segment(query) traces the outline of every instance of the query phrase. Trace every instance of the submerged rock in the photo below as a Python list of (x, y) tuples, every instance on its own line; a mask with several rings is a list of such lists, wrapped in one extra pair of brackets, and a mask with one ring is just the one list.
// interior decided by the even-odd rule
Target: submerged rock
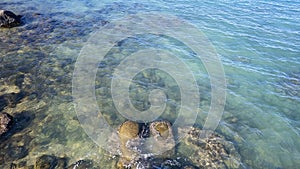
[(38, 158), (34, 167), (34, 169), (65, 169), (66, 167), (66, 159), (64, 158), (57, 158), (56, 156), (48, 155), (42, 155), (42, 156)]
[(4, 113), (0, 113), (0, 136), (5, 133), (9, 130), (11, 126), (13, 121), (13, 117), (7, 113), (3, 112)]
[(175, 144), (173, 133), (171, 125), (168, 121), (156, 121), (149, 124), (139, 124), (135, 122), (130, 121), (126, 121), (120, 126), (119, 131), (120, 145), (120, 149), (122, 153), (118, 163), (117, 164), (117, 168), (152, 168), (164, 166), (171, 164), (178, 167), (181, 164), (169, 159), (175, 154), (174, 148)]
[(240, 156), (235, 148), (231, 142), (227, 141), (222, 137), (216, 133), (212, 131), (204, 131), (197, 128), (192, 128), (190, 129), (179, 129), (179, 133), (180, 132), (188, 133), (184, 139), (183, 139), (178, 148), (178, 151), (181, 151), (182, 154), (189, 154), (189, 158), (193, 164), (200, 168), (217, 168), (221, 169), (232, 168), (242, 168)]
[(15, 27), (20, 25), (21, 23), (21, 16), (19, 15), (15, 15), (13, 12), (4, 10), (0, 10), (0, 27), (9, 28)]
[(93, 163), (93, 161), (89, 160), (80, 160), (76, 162), (75, 163), (68, 167), (68, 169), (92, 169), (94, 168)]
[(130, 140), (138, 138), (139, 134), (139, 124), (135, 122), (131, 121), (127, 121), (120, 125), (118, 132), (120, 140), (120, 147), (122, 155), (120, 156), (122, 156), (119, 161), (117, 165), (118, 168), (126, 168), (130, 167), (130, 166), (134, 160), (138, 155), (135, 151), (131, 149), (126, 146), (128, 142)]
[(48, 155), (44, 155), (40, 157), (39, 157), (36, 162), (34, 169), (54, 169), (54, 168), (57, 164), (57, 158), (54, 156)]
[(157, 121), (151, 123), (149, 129), (150, 127), (150, 141), (148, 144), (150, 148), (150, 153), (155, 154), (153, 155), (158, 156), (164, 158), (171, 157), (175, 152), (174, 153), (175, 142), (172, 129), (170, 122), (166, 121)]
[(0, 89), (0, 95), (11, 94), (16, 94), (20, 93), (20, 89), (19, 87), (15, 85), (1, 84)]

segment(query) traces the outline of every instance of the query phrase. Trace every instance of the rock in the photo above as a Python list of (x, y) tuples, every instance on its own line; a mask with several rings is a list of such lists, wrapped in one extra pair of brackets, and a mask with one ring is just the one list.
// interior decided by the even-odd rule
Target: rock
[(127, 121), (120, 125), (118, 132), (120, 140), (120, 147), (122, 155), (117, 165), (118, 168), (129, 167), (129, 166), (132, 162), (138, 155), (137, 153), (126, 146), (127, 142), (133, 139), (138, 138), (139, 134), (139, 124), (135, 122), (131, 121)]
[(55, 169), (66, 169), (67, 165), (67, 158), (58, 158), (57, 164)]
[(3, 112), (4, 113), (0, 113), (0, 136), (5, 133), (9, 130), (13, 122), (13, 117), (7, 113)]
[(34, 166), (32, 165), (27, 166), (27, 162), (25, 161), (21, 161), (21, 162), (17, 164), (13, 163), (11, 163), (10, 168), (11, 169), (34, 169)]
[[(13, 147), (7, 151), (9, 153), (9, 157), (12, 159), (19, 159), (24, 158), (27, 154), (28, 156), (28, 149), (24, 146), (17, 146)], [(11, 146), (13, 145), (8, 145)]]
[(180, 128), (179, 131), (180, 132), (188, 133), (186, 137), (183, 139), (178, 148), (178, 151), (183, 154), (187, 154), (189, 158), (197, 167), (202, 168), (218, 168), (222, 169), (229, 168), (241, 168), (241, 161), (240, 156), (235, 148), (232, 143), (231, 143), (216, 133), (212, 131), (204, 131), (197, 128), (185, 129)]
[(30, 165), (28, 166), (26, 161), (23, 161), (17, 164), (13, 163), (11, 163), (10, 169), (65, 169), (67, 168), (66, 163), (67, 165), (67, 159), (65, 158), (59, 158), (55, 156), (51, 155), (43, 155), (38, 158), (37, 159), (35, 165)]
[(20, 88), (18, 86), (14, 85), (1, 84), (0, 89), (0, 95), (11, 94), (16, 94), (20, 93)]
[(93, 161), (89, 160), (80, 160), (68, 167), (68, 169), (90, 169), (94, 168), (93, 163)]
[(171, 159), (153, 158), (149, 158), (151, 159), (143, 159), (137, 162), (137, 163), (134, 169), (146, 169), (150, 168), (161, 169), (195, 169), (193, 166), (189, 165), (183, 165), (187, 162), (182, 159), (183, 160)]
[(67, 159), (65, 158), (59, 158), (55, 156), (51, 155), (42, 155), (42, 156), (38, 158), (35, 164), (34, 169), (65, 169), (67, 165)]
[(191, 166), (185, 166), (181, 169), (195, 169), (195, 167)]
[(15, 15), (13, 12), (4, 10), (0, 10), (0, 27), (9, 28), (15, 27), (20, 25), (21, 23), (21, 16), (19, 15)]
[(1, 84), (0, 87), (0, 111), (2, 110), (7, 106), (11, 108), (11, 107), (15, 107), (18, 102), (26, 96), (26, 93), (22, 92), (19, 87), (15, 85)]
[(149, 124), (139, 124), (131, 121), (127, 121), (119, 127), (120, 149), (122, 153), (121, 157), (117, 164), (117, 168), (121, 169), (126, 168), (155, 168), (155, 166), (166, 166), (162, 168), (167, 168), (170, 166), (179, 166), (180, 164), (173, 160), (167, 159), (172, 157), (175, 153), (174, 146), (175, 148), (175, 143), (171, 125), (168, 121), (156, 121)]
[(43, 155), (37, 159), (34, 169), (54, 169), (57, 164), (57, 158), (55, 156), (47, 155)]
[(175, 142), (171, 125), (168, 121), (155, 121), (157, 122), (152, 122), (149, 127), (150, 129), (150, 137), (148, 141), (147, 146), (149, 149), (150, 153), (151, 153), (158, 157), (164, 158), (171, 157), (175, 152), (174, 153)]
[[(11, 163), (9, 162), (14, 162), (14, 163), (19, 160), (22, 159), (28, 155), (29, 149), (28, 145), (29, 145), (32, 139), (31, 138), (28, 133), (29, 132), (22, 134), (14, 134), (15, 130), (15, 125), (10, 129), (9, 133), (5, 134), (5, 136), (1, 137), (0, 144), (0, 168), (10, 168), (7, 166)], [(17, 169), (21, 168), (26, 165), (25, 164), (24, 160), (19, 163), (16, 163)], [(14, 117), (14, 124), (17, 124), (15, 116)], [(5, 161), (1, 162), (1, 157)]]

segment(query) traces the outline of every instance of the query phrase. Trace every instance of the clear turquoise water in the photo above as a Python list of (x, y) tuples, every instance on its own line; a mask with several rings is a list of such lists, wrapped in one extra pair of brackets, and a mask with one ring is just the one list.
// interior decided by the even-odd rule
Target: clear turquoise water
[[(49, 118), (39, 121), (37, 120), (32, 123), (41, 125), (48, 124), (45, 130), (56, 130), (54, 126), (58, 123), (69, 128), (75, 127), (71, 120), (76, 117), (70, 101), (72, 70), (75, 61), (81, 48), (91, 32), (97, 29), (97, 22), (89, 23), (90, 19), (97, 17), (95, 11), (103, 10), (100, 17), (108, 21), (120, 17), (125, 14), (149, 11), (163, 12), (177, 16), (188, 21), (198, 27), (207, 36), (214, 46), (223, 63), (227, 82), (227, 97), (224, 115), (217, 130), (236, 145), (242, 157), (244, 165), (248, 168), (298, 168), (300, 164), (300, 15), (300, 1), (268, 1), (264, 0), (254, 1), (189, 1), (185, 0), (171, 1), (127, 1), (121, 2), (76, 0), (72, 1), (33, 1), (29, 2), (20, 0), (11, 1), (5, 0), (0, 3), (0, 7), (20, 13), (25, 13), (29, 14), (33, 12), (41, 13), (62, 22), (73, 21), (78, 24), (82, 20), (88, 24), (65, 26), (66, 32), (71, 31), (73, 27), (77, 32), (82, 30), (83, 34), (73, 33), (66, 40), (67, 33), (59, 34), (63, 31), (53, 31), (47, 38), (53, 37), (53, 41), (18, 41), (17, 47), (6, 45), (7, 41), (2, 41), (1, 64), (6, 65), (11, 62), (17, 68), (22, 64), (15, 64), (26, 58), (17, 50), (25, 50), (26, 45), (34, 52), (26, 57), (39, 64), (29, 71), (34, 75), (34, 88), (40, 90), (43, 94), (39, 103), (43, 101), (48, 105), (46, 110), (40, 111), (36, 117), (42, 119), (42, 113)], [(86, 152), (93, 147), (92, 143), (86, 144), (86, 147), (79, 150), (75, 140), (82, 137), (72, 135), (69, 140), (59, 140), (60, 135), (43, 134), (41, 130), (32, 125), (34, 145), (39, 148), (31, 149), (29, 160), (41, 152), (50, 152), (56, 154), (64, 154), (59, 151), (62, 147), (66, 147), (65, 154), (74, 158), (74, 160), (85, 157), (97, 159), (96, 151)], [(18, 38), (14, 30), (6, 31), (0, 31), (2, 37)], [(204, 94), (203, 103), (204, 116), (209, 100), (209, 95)], [(57, 117), (55, 121), (65, 119), (60, 122), (55, 123), (47, 123), (49, 119)], [(39, 85), (45, 78), (49, 81), (48, 86)], [(42, 57), (35, 51), (45, 51), (46, 56)], [(4, 75), (4, 67), (0, 76), (5, 80), (9, 78)], [(198, 120), (199, 126), (203, 125), (201, 115)], [(112, 124), (118, 124), (123, 120), (117, 121)], [(99, 105), (111, 105), (103, 102)], [(62, 144), (53, 149), (57, 143)], [(28, 26), (37, 21), (29, 22)], [(204, 91), (210, 87), (203, 87)], [(48, 138), (50, 143), (46, 144)], [(58, 77), (63, 79), (58, 81)]]

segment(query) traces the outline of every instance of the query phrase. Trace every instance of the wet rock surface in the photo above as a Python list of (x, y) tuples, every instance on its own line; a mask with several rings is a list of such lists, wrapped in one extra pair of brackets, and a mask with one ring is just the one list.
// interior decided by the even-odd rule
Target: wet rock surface
[(17, 15), (10, 11), (4, 10), (0, 10), (0, 27), (9, 28), (15, 27), (21, 25), (21, 16), (19, 15)]
[(5, 133), (10, 129), (12, 124), (13, 124), (13, 117), (7, 113), (3, 112), (1, 112), (0, 115), (0, 136)]

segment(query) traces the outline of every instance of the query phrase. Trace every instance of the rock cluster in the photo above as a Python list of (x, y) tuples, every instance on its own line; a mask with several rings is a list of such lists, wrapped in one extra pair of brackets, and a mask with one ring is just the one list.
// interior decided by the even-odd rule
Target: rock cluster
[(241, 168), (241, 161), (240, 157), (232, 143), (226, 140), (216, 133), (212, 131), (204, 131), (197, 128), (193, 128), (189, 129), (179, 129), (179, 132), (184, 132), (188, 133), (178, 147), (179, 151), (189, 152), (190, 156), (189, 157), (193, 164), (200, 168), (216, 168), (220, 169), (233, 168)]
[[(119, 136), (121, 144), (120, 145), (121, 157), (116, 167), (120, 169), (127, 168), (135, 168), (139, 169), (148, 168), (176, 168), (180, 169), (184, 168), (187, 169), (199, 167), (200, 168), (218, 168), (222, 169), (229, 168), (241, 168), (242, 165), (240, 157), (232, 143), (228, 141), (213, 131), (206, 131), (195, 128), (178, 128), (178, 134), (182, 133), (186, 134), (184, 138), (176, 148), (177, 152), (177, 157), (175, 157), (175, 142), (171, 124), (167, 121), (156, 121), (149, 124), (140, 124), (130, 121), (125, 121), (119, 128)], [(184, 158), (180, 154), (189, 156)], [(195, 165), (193, 167), (189, 164)], [(178, 154), (180, 155), (178, 159)]]
[(21, 16), (17, 15), (16, 16), (13, 12), (4, 10), (0, 10), (0, 27), (9, 28), (19, 26), (21, 23)]
[[(182, 140), (176, 148), (176, 155), (175, 152), (175, 142), (171, 125), (168, 121), (157, 121), (147, 124), (138, 123), (131, 121), (127, 121), (120, 125), (118, 131), (120, 143), (120, 147), (121, 154), (118, 162), (116, 168), (121, 169), (129, 168), (136, 169), (158, 168), (163, 169), (175, 169), (216, 168), (220, 169), (231, 168), (243, 168), (241, 164), (241, 160), (239, 155), (232, 144), (216, 133), (211, 131), (204, 131), (197, 128), (178, 128), (178, 133), (182, 132), (187, 133), (186, 137)], [(83, 169), (87, 168), (91, 169), (102, 168), (96, 165), (92, 160), (80, 160), (72, 164), (67, 164), (67, 158), (61, 158), (51, 155), (41, 155), (36, 161), (34, 165), (26, 166), (26, 162), (18, 164), (12, 164), (12, 169), (20, 168), (33, 169)]]
[(94, 166), (94, 165), (93, 161), (89, 160), (80, 160), (74, 163), (69, 166), (67, 164), (68, 159), (66, 158), (60, 158), (53, 155), (42, 155), (36, 159), (36, 161), (34, 165), (26, 166), (26, 162), (24, 161), (17, 164), (12, 163), (10, 167), (12, 169), (95, 169), (100, 167)]
[[(120, 126), (118, 131), (121, 144), (120, 143), (121, 157), (117, 165), (117, 168), (145, 168), (145, 166), (153, 167), (154, 163), (151, 163), (151, 161), (160, 161), (168, 158), (174, 155), (174, 149), (175, 143), (171, 125), (168, 121), (158, 121), (150, 123), (150, 125), (144, 124), (139, 124), (135, 122), (130, 121), (126, 121)], [(162, 160), (157, 160), (158, 157)]]

